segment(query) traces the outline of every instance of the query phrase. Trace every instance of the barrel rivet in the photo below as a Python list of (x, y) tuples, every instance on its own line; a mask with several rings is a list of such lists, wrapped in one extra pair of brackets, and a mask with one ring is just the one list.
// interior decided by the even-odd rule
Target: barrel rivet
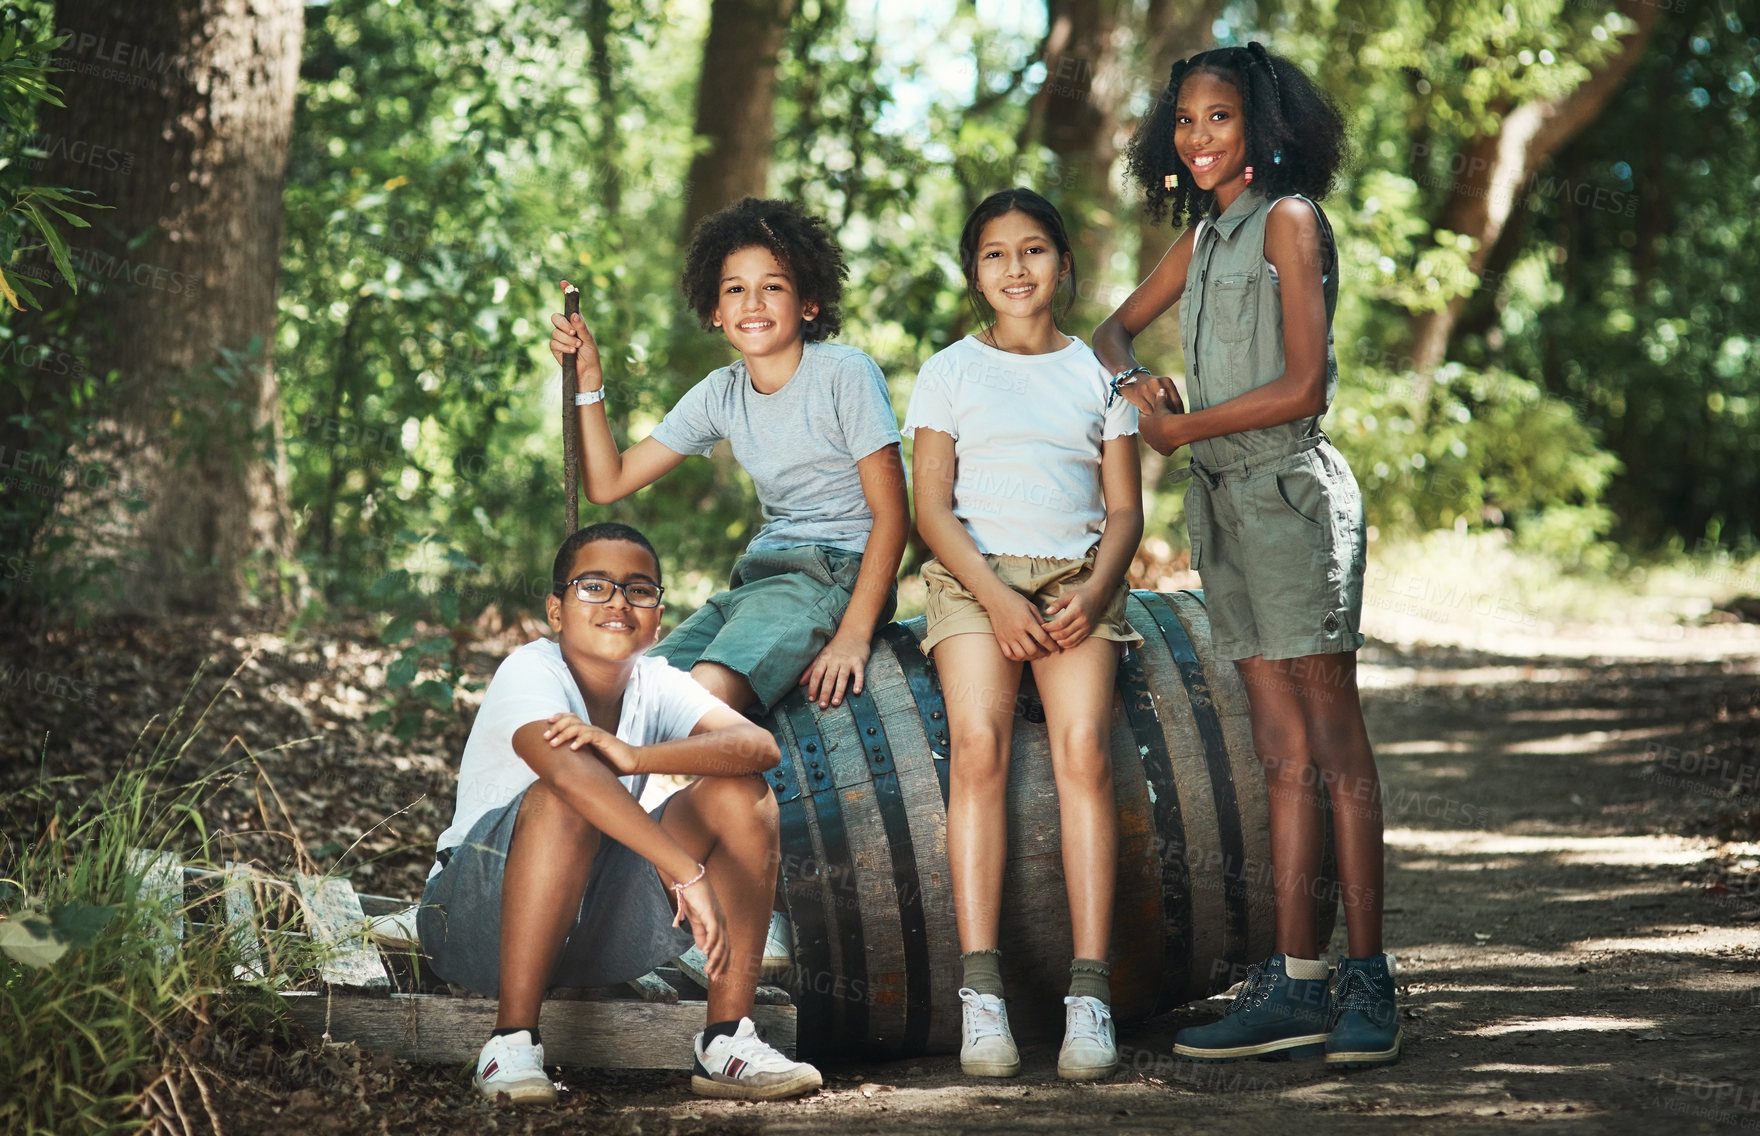
[(941, 719), (943, 713), (939, 710), (935, 710), (931, 712), (931, 719), (937, 721)]
[(869, 736), (874, 736), (876, 733), (876, 728), (872, 726), (869, 726), (866, 731)]
[(810, 753), (818, 751), (816, 744), (810, 742), (805, 745), (806, 751)]

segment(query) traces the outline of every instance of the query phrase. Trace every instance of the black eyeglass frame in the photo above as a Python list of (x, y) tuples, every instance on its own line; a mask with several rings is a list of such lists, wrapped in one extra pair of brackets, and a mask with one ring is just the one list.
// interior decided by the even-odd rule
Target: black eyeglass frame
[[(665, 590), (663, 586), (646, 580), (617, 581), (594, 573), (586, 573), (567, 581), (563, 586), (563, 595), (572, 589), (580, 603), (594, 605), (608, 603), (615, 592), (622, 589), (626, 602), (633, 608), (648, 610), (659, 607)], [(584, 594), (580, 586), (582, 581), (592, 580), (610, 585), (612, 590), (601, 599), (592, 599)], [(628, 589), (632, 586), (652, 588), (655, 594), (654, 602), (650, 604), (639, 603)]]

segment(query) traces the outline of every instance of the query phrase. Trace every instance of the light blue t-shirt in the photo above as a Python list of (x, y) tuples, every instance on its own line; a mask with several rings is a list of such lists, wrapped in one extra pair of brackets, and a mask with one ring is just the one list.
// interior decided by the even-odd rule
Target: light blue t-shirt
[(797, 371), (783, 388), (767, 396), (754, 389), (743, 359), (711, 373), (687, 392), (652, 432), (652, 437), (678, 454), (708, 456), (718, 441), (728, 440), (735, 458), (753, 479), (766, 523), (749, 543), (747, 552), (816, 544), (861, 553), (874, 523), (855, 463), (886, 446), (901, 442), (885, 379), (876, 363), (856, 347), (806, 342)]

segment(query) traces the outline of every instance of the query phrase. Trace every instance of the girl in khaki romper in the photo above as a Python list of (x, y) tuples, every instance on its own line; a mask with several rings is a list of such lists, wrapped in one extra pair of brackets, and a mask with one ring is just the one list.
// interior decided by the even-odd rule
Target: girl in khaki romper
[[(1217, 653), (1236, 662), (1248, 690), (1254, 739), (1268, 782), (1278, 953), (1255, 968), (1224, 1018), (1177, 1035), (1175, 1053), (1197, 1060), (1321, 1056), (1336, 1066), (1371, 1065), (1397, 1060), (1400, 1038), (1390, 961), (1382, 951), (1383, 834), (1378, 776), (1362, 718), (1355, 674), (1365, 552), (1361, 496), (1348, 466), (1318, 426), (1338, 384), (1331, 331), (1339, 264), (1330, 226), (1315, 200), (1326, 195), (1343, 154), (1343, 129), (1337, 110), (1300, 68), (1254, 44), (1202, 53), (1174, 65), (1166, 93), (1142, 124), (1127, 156), (1132, 174), (1145, 188), (1152, 217), (1171, 210), (1175, 226), (1194, 221), (1149, 277), (1094, 334), (1096, 352), (1140, 410), (1143, 439), (1163, 454), (1191, 446), (1186, 506), (1193, 568), (1200, 572)], [(1349, 943), (1332, 986), (1316, 937), (1312, 895), (1319, 873), (1325, 790), (1331, 797)], [(1188, 410), (1173, 382), (1136, 362), (1131, 340), (1177, 301), (1187, 373)]]

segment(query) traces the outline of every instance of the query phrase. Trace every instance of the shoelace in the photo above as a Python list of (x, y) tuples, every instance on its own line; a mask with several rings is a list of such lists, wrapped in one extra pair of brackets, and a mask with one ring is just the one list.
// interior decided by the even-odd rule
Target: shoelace
[(971, 989), (962, 987), (958, 993), (962, 1001), (976, 1012), (965, 1016), (967, 1040), (973, 1042), (992, 1036), (1009, 1036), (1001, 1012), (987, 1008), (983, 1002), (983, 997)]
[(531, 1045), (522, 1046), (505, 1042), (499, 1049), (495, 1059), (500, 1063), (497, 1072), (504, 1074), (522, 1074), (532, 1072), (542, 1073), (543, 1069), (539, 1047)]
[(1265, 971), (1263, 964), (1250, 964), (1243, 986), (1231, 1002), (1227, 1013), (1232, 1014), (1239, 1010), (1252, 1008), (1265, 999), (1270, 993), (1273, 983), (1272, 976)]
[(725, 1039), (734, 1056), (738, 1057), (746, 1063), (747, 1069), (754, 1071), (784, 1071), (796, 1064), (771, 1046), (755, 1032), (748, 1036), (731, 1035)]
[(1066, 1005), (1072, 1007), (1073, 1011), (1068, 1024), (1068, 1041), (1085, 1040), (1105, 1044), (1109, 1041), (1105, 1031), (1105, 1021), (1111, 1017), (1110, 1009), (1094, 998), (1066, 996)]
[(1344, 972), (1334, 991), (1332, 1009), (1328, 1023), (1329, 1029), (1335, 1026), (1345, 1012), (1360, 1011), (1374, 1016), (1381, 1000), (1368, 976), (1360, 971), (1349, 970)]

